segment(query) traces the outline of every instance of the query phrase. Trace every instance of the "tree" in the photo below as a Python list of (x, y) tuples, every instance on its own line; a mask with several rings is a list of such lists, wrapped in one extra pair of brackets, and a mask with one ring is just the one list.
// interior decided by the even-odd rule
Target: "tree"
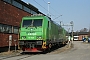
[(88, 32), (88, 29), (86, 28), (84, 28), (79, 31), (81, 32)]

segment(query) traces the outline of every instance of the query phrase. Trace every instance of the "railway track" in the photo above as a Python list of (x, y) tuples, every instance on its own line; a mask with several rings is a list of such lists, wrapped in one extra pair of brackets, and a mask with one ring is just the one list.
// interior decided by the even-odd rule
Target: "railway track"
[[(43, 53), (30, 53), (26, 54), (28, 53), (22, 54), (23, 53), (18, 53), (18, 54), (11, 56), (0, 57), (0, 60), (24, 60), (36, 55), (41, 55)], [(55, 54), (65, 51), (69, 49), (68, 46), (69, 45), (64, 45), (66, 46), (58, 47), (56, 48), (55, 46), (54, 49), (53, 49), (49, 52), (45, 53), (48, 54)]]
[(8, 56), (0, 58), (0, 60), (24, 60), (24, 59), (35, 55), (37, 54), (17, 54), (19, 55), (9, 56)]

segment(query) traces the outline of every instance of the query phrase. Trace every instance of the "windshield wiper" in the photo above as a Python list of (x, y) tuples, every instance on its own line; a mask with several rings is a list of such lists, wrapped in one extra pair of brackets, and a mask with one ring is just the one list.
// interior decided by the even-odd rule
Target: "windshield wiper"
[(33, 27), (34, 20), (32, 20), (31, 24), (26, 27), (26, 29), (29, 27)]

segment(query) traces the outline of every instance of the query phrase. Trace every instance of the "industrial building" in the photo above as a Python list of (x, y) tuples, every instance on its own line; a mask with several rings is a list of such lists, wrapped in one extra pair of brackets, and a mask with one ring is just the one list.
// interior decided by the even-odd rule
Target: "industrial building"
[(83, 38), (85, 38), (89, 37), (89, 32), (74, 32), (74, 41), (82, 41)]
[(29, 3), (26, 3), (21, 0), (0, 0), (0, 51), (8, 51), (9, 46), (11, 46), (11, 50), (15, 45), (15, 43), (17, 47), (18, 45), (18, 39), (19, 37), (18, 36), (20, 24), (21, 21), (23, 16), (29, 16), (33, 14), (40, 14), (38, 13), (42, 14), (38, 9)]

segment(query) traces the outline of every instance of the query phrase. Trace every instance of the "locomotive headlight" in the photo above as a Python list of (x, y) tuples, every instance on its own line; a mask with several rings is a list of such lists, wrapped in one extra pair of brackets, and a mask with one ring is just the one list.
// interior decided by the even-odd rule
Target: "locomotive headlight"
[(20, 38), (25, 39), (26, 39), (26, 36), (23, 36)]
[(40, 40), (42, 39), (42, 36), (37, 36), (37, 39)]
[(41, 39), (43, 37), (39, 36), (38, 38)]

